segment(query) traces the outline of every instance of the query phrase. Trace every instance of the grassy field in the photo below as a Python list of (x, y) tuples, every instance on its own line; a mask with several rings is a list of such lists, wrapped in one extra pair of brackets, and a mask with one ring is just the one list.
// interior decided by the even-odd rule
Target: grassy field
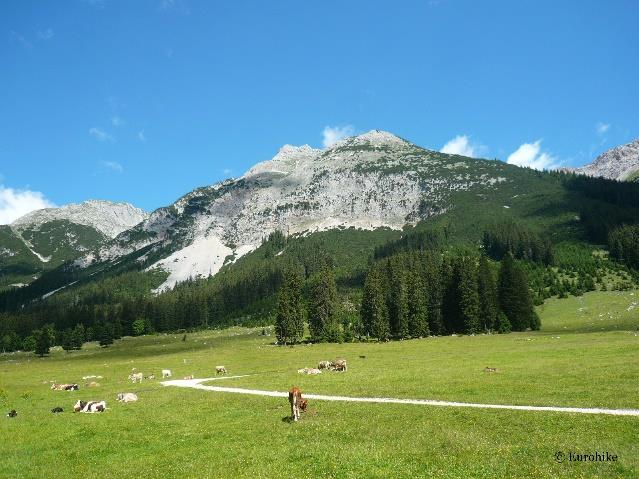
[[(157, 380), (134, 385), (125, 380), (133, 367), (148, 374), (169, 367), (177, 379), (187, 375), (211, 377), (217, 364), (225, 365), (231, 375), (248, 374), (252, 376), (216, 382), (220, 385), (284, 391), (296, 384), (308, 393), (434, 399), (505, 404), (624, 408), (639, 408), (639, 291), (586, 293), (583, 297), (549, 301), (538, 309), (543, 321), (542, 331), (507, 335), (443, 337), (379, 344), (272, 346), (273, 336), (261, 336), (261, 330), (233, 329), (189, 334), (185, 342), (177, 335), (126, 338), (106, 350), (91, 344), (79, 352), (52, 351), (51, 357), (42, 359), (20, 353), (0, 356), (0, 403), (3, 413), (16, 408), (18, 418), (0, 418), (0, 478), (87, 477), (176, 477), (185, 478), (248, 477), (327, 477), (343, 478), (440, 477), (454, 478), (639, 477), (639, 418), (543, 412), (465, 409), (391, 404), (364, 404), (313, 401), (299, 423), (288, 423), (289, 407), (284, 399), (229, 394), (161, 386)], [(340, 356), (349, 359), (349, 372), (309, 376), (297, 375), (297, 369)], [(557, 462), (554, 456), (558, 451), (585, 453), (607, 451), (618, 456), (616, 463)], [(105, 414), (74, 414), (69, 411), (77, 398), (106, 399), (110, 408)], [(80, 392), (50, 391), (48, 381), (80, 382)], [(116, 392), (136, 391), (141, 401), (127, 405), (115, 402)], [(96, 389), (83, 388), (82, 375), (104, 375)], [(65, 407), (65, 412), (56, 416), (48, 411), (55, 406)], [(486, 366), (499, 368), (497, 373), (483, 373)]]

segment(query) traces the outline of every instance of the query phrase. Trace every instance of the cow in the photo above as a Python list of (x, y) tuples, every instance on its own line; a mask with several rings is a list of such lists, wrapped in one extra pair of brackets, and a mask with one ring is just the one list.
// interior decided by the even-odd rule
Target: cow
[(129, 379), (134, 383), (139, 382), (141, 383), (143, 379), (143, 373), (139, 372), (141, 373), (133, 373), (129, 375), (128, 379)]
[(163, 369), (162, 372), (162, 379), (167, 378), (172, 376), (172, 373), (170, 369)]
[(334, 364), (330, 361), (324, 360), (325, 361), (320, 361), (318, 365), (318, 369), (330, 369), (333, 365)]
[(63, 390), (68, 391), (75, 390), (79, 390), (79, 386), (76, 384), (62, 384), (52, 383), (51, 388), (53, 390)]
[(107, 409), (105, 401), (86, 401), (78, 400), (74, 406), (74, 412), (92, 413), (105, 411)]
[(16, 410), (12, 410), (5, 416), (12, 418), (16, 417), (17, 416), (17, 412)]
[(150, 380), (155, 380), (155, 376), (156, 375), (152, 374), (147, 377), (145, 375), (145, 379)]
[(336, 371), (341, 371), (346, 372), (347, 370), (347, 363), (345, 359), (336, 359), (333, 363), (333, 369)]
[(291, 406), (291, 417), (294, 421), (298, 421), (300, 417), (300, 411), (305, 412), (307, 408), (307, 400), (302, 398), (301, 390), (297, 387), (293, 387), (289, 392), (288, 400)]
[(55, 414), (64, 412), (62, 407), (55, 407), (51, 409), (51, 413)]
[(490, 373), (497, 372), (497, 368), (491, 367), (485, 367), (484, 370), (484, 372)]
[(227, 370), (226, 370), (225, 366), (216, 366), (216, 374), (227, 374)]
[(134, 402), (138, 400), (138, 396), (134, 393), (118, 393), (117, 396), (117, 400), (121, 402), (127, 403), (130, 402)]
[(186, 380), (190, 380), (194, 379), (194, 376), (193, 375), (190, 375), (186, 376), (182, 379)]

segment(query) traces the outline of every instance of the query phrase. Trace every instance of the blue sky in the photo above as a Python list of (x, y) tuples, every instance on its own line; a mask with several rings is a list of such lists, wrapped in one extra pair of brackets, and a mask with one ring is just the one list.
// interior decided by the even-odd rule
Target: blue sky
[(0, 3), (0, 224), (29, 209), (49, 203), (60, 205), (92, 198), (127, 201), (148, 210), (170, 203), (193, 188), (241, 174), (254, 163), (271, 158), (284, 143), (317, 146), (343, 134), (383, 128), (422, 146), (538, 166), (586, 164), (602, 151), (639, 137), (639, 28), (639, 3), (635, 1), (480, 1), (432, 0), (391, 2), (365, 1), (302, 1), (88, 0), (46, 1), (10, 0)]

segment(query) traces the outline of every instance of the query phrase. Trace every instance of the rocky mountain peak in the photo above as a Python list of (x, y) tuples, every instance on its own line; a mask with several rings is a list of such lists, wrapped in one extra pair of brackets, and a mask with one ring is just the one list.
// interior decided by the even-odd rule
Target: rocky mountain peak
[(613, 148), (603, 153), (595, 159), (592, 163), (576, 169), (573, 171), (590, 176), (594, 176), (623, 181), (634, 178), (639, 172), (639, 138), (630, 143)]

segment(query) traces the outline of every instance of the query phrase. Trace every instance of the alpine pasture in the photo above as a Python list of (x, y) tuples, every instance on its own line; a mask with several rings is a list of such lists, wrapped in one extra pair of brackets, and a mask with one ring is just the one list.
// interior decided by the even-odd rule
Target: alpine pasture
[[(287, 392), (294, 384), (307, 394), (423, 399), (498, 404), (639, 409), (639, 291), (590, 292), (582, 296), (550, 300), (538, 308), (542, 321), (542, 331), (493, 335), (433, 337), (408, 341), (275, 346), (272, 330), (234, 328), (175, 335), (155, 335), (124, 339), (105, 349), (92, 342), (79, 352), (67, 353), (56, 347), (47, 359), (24, 353), (0, 354), (0, 403), (3, 414), (0, 423), (0, 478), (141, 477), (215, 478), (219, 477), (376, 478), (403, 477), (639, 478), (639, 417), (531, 411), (494, 410), (391, 404), (372, 404), (311, 400), (299, 423), (291, 423), (287, 399), (188, 389), (161, 385), (161, 369), (172, 369), (173, 379), (216, 377), (216, 366), (225, 365), (229, 376), (207, 384)], [(348, 359), (348, 373), (326, 371), (316, 376), (299, 375), (296, 370), (339, 357)], [(617, 461), (599, 462), (557, 461), (557, 454), (605, 452), (617, 455)], [(103, 414), (72, 413), (72, 405), (78, 400), (106, 400), (108, 408)], [(50, 381), (80, 384), (80, 391), (52, 391)], [(134, 385), (127, 378), (133, 370), (157, 377)], [(135, 392), (140, 401), (126, 404), (115, 401), (119, 392)], [(3, 417), (13, 408), (19, 413), (15, 418)], [(50, 413), (56, 405), (65, 408), (62, 414)], [(84, 387), (90, 381), (100, 382), (98, 387)], [(89, 375), (104, 376), (100, 379), (82, 380)]]

